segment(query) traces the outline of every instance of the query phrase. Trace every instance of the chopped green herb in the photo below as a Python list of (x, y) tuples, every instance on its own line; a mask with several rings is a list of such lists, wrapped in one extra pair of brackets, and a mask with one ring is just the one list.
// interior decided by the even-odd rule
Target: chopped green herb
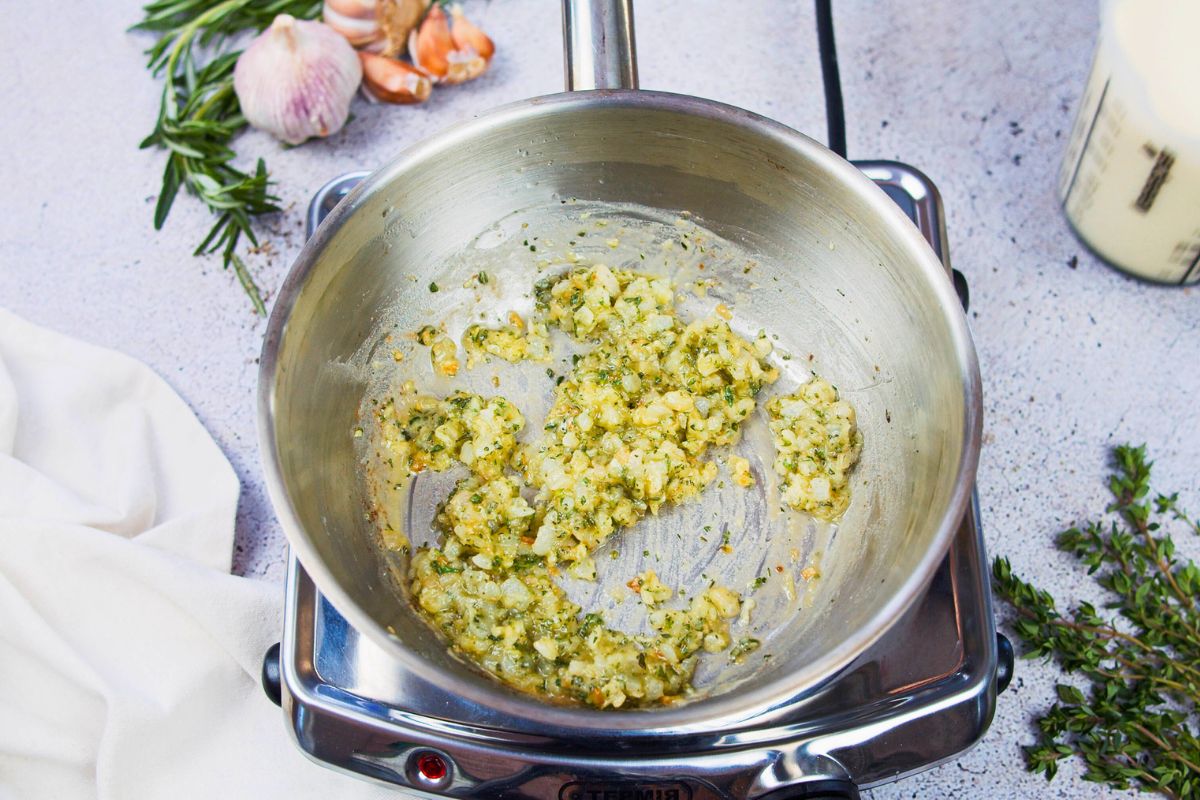
[(543, 557), (535, 554), (519, 554), (513, 560), (513, 567), (519, 571), (523, 571), (540, 564), (544, 561)]
[(595, 613), (589, 613), (584, 616), (583, 622), (580, 627), (580, 635), (585, 637), (598, 625), (602, 624), (603, 620), (602, 615)]
[(745, 656), (755, 651), (762, 645), (758, 639), (750, 637), (744, 637), (737, 642), (730, 651), (729, 656), (730, 661), (734, 663), (741, 663)]

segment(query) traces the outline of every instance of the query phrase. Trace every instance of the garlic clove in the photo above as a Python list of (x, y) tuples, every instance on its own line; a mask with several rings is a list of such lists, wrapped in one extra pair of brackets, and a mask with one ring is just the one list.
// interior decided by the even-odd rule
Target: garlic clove
[(324, 22), (346, 38), (355, 48), (362, 47), (384, 46), (385, 35), (378, 20), (376, 0), (325, 0), (322, 14)]
[(456, 48), (461, 51), (471, 51), (478, 55), (486, 62), (492, 58), (495, 48), (493, 41), (478, 27), (472, 23), (465, 17), (461, 5), (456, 4), (451, 7), (452, 29), (451, 27), (452, 39)]
[(363, 73), (363, 89), (371, 99), (388, 103), (409, 104), (422, 102), (428, 98), (432, 90), (432, 79), (428, 74), (419, 68), (391, 58), (367, 52), (359, 52)]
[(323, 20), (344, 36), (356, 48), (391, 56), (403, 54), (406, 50), (409, 34), (419, 23), (431, 0), (323, 0)]
[(377, 14), (377, 0), (324, 0), (323, 10), (327, 12), (331, 11), (341, 16), (357, 19), (375, 19)]
[(447, 18), (440, 5), (433, 5), (423, 21), (410, 38), (410, 54), (415, 64), (439, 80), (446, 76), (450, 66), (448, 57), (454, 46)]
[(415, 66), (422, 68), (419, 60), (418, 47), (418, 28), (410, 31), (407, 47), (407, 50), (410, 58)]
[(449, 25), (444, 11), (436, 5), (432, 8), (410, 43), (410, 50), (416, 62), (436, 77), (439, 82), (457, 84), (476, 78), (486, 71), (489, 61), (495, 50), (494, 44), (480, 29), (465, 18), (460, 7), (456, 6), (451, 9), (454, 20), (453, 28)]
[(350, 103), (362, 77), (362, 66), (356, 53), (344, 37), (327, 25), (319, 22), (298, 20), (287, 14), (279, 14), (268, 29), (258, 36), (239, 57), (234, 72), (234, 87), (243, 113), (250, 124), (290, 144), (299, 144), (309, 138), (327, 136), (340, 130), (348, 116)]
[(378, 22), (383, 38), (383, 47), (379, 52), (386, 56), (395, 56), (405, 53), (410, 32), (416, 28), (428, 6), (428, 0), (378, 0), (378, 8), (377, 12)]
[(474, 79), (486, 71), (488, 63), (483, 57), (470, 50), (465, 51), (453, 50), (447, 56), (448, 69), (446, 74), (441, 81), (448, 84), (458, 84)]

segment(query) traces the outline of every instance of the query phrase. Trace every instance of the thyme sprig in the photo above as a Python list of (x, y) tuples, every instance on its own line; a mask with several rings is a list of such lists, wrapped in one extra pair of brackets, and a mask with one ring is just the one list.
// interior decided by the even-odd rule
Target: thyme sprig
[(144, 18), (131, 29), (155, 33), (159, 36), (146, 53), (151, 73), (163, 77), (164, 84), (159, 113), (153, 132), (142, 141), (141, 148), (160, 147), (168, 151), (159, 198), (154, 213), (154, 228), (161, 229), (181, 188), (196, 197), (216, 215), (216, 221), (193, 255), (221, 252), (225, 268), (232, 268), (258, 313), (266, 314), (261, 292), (236, 249), (244, 235), (253, 247), (259, 246), (251, 221), (255, 216), (278, 211), (278, 198), (270, 192), (270, 180), (262, 158), (251, 173), (233, 165), (232, 139), (247, 125), (233, 89), (233, 70), (240, 52), (232, 46), (243, 33), (263, 31), (280, 12), (304, 19), (316, 18), (321, 9), (321, 0), (154, 0), (143, 7)]
[(1194, 562), (1177, 557), (1175, 543), (1162, 526), (1173, 523), (1200, 535), (1198, 524), (1178, 506), (1178, 494), (1149, 496), (1151, 465), (1143, 447), (1121, 446), (1114, 450), (1116, 470), (1108, 482), (1114, 499), (1108, 509), (1114, 518), (1068, 529), (1058, 536), (1057, 547), (1076, 556), (1111, 599), (1102, 613), (1093, 603), (1081, 602), (1067, 614), (1059, 611), (1052, 596), (1013, 575), (1009, 560), (997, 557), (993, 565), (994, 588), (1017, 612), (1011, 627), (1026, 645), (1026, 658), (1052, 658), (1067, 672), (1079, 677), (1078, 685), (1063, 683), (1057, 686), (1058, 701), (1037, 722), (1041, 740), (1026, 749), (1027, 768), (1052, 780), (1062, 759), (1078, 754), (1086, 764), (1084, 779), (1121, 789), (1136, 788), (1175, 798), (1200, 798), (1200, 570)]

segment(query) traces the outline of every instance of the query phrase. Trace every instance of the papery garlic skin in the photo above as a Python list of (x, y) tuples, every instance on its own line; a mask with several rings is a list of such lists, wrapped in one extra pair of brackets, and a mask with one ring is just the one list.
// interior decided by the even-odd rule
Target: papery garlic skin
[(324, 22), (344, 36), (356, 48), (392, 57), (402, 54), (406, 50), (409, 32), (413, 30), (424, 16), (430, 0), (324, 0), (322, 16)]
[(324, 22), (345, 37), (351, 45), (357, 48), (375, 45), (384, 37), (377, 17), (376, 0), (325, 0), (322, 14)]
[(356, 52), (342, 35), (323, 23), (299, 20), (282, 13), (239, 57), (234, 73), (234, 86), (243, 113), (250, 124), (290, 144), (299, 144), (312, 137), (325, 137), (340, 130), (348, 118), (350, 103), (362, 79), (362, 68)]
[(447, 84), (457, 84), (471, 80), (483, 74), (487, 68), (487, 61), (473, 51), (452, 50), (447, 56), (447, 62), (448, 66), (446, 74), (440, 79)]
[(414, 30), (426, 13), (430, 0), (378, 0), (379, 8), (379, 23), (383, 38), (379, 47), (370, 49), (383, 55), (391, 57), (403, 54), (406, 50), (409, 33)]
[(411, 33), (409, 52), (415, 64), (439, 80), (444, 80), (450, 68), (449, 55), (455, 49), (447, 17), (439, 5), (434, 5), (430, 9), (421, 25)]
[(472, 51), (486, 62), (490, 61), (495, 51), (494, 43), (480, 28), (466, 18), (460, 4), (454, 4), (451, 8), (452, 27), (451, 31), (454, 44), (459, 51)]

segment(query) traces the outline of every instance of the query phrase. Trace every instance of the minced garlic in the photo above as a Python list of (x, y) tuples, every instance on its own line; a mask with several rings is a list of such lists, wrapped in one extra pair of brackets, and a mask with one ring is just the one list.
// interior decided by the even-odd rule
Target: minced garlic
[[(516, 689), (554, 698), (571, 699), (599, 707), (617, 707), (658, 702), (688, 692), (698, 650), (717, 652), (729, 645), (729, 621), (740, 613), (740, 598), (730, 590), (714, 586), (692, 600), (687, 610), (653, 610), (650, 619), (655, 634), (632, 636), (605, 627), (601, 614), (584, 614), (553, 581), (545, 558), (532, 552), (528, 533), (533, 512), (509, 477), (486, 480), (477, 474), (460, 481), (434, 522), (443, 535), (441, 546), (419, 548), (411, 561), (412, 592), (418, 608), (460, 653)], [(642, 596), (648, 607), (671, 594), (651, 572), (642, 576)]]
[(455, 376), (458, 372), (460, 366), (457, 356), (457, 346), (452, 339), (440, 330), (426, 325), (417, 334), (417, 339), (419, 343), (430, 347), (430, 357), (432, 367), (435, 373), (449, 377)]
[(656, 514), (663, 504), (682, 502), (697, 495), (716, 477), (717, 465), (702, 458), (709, 446), (736, 443), (741, 422), (755, 410), (757, 392), (777, 378), (777, 371), (762, 362), (753, 345), (734, 333), (722, 319), (706, 318), (684, 325), (675, 314), (672, 288), (668, 280), (597, 265), (538, 285), (538, 301), (548, 320), (578, 340), (594, 342), (594, 348), (576, 359), (570, 375), (557, 387), (541, 440), (518, 451), (517, 461), (528, 483), (540, 489), (533, 550), (553, 564), (565, 562), (573, 576), (590, 580), (596, 574), (590, 553), (620, 527), (631, 525), (647, 512)]
[[(666, 504), (692, 498), (716, 477), (716, 464), (702, 459), (710, 446), (736, 443), (741, 422), (756, 409), (756, 394), (778, 376), (762, 359), (770, 349), (742, 339), (718, 316), (685, 324), (674, 314), (672, 286), (664, 279), (595, 265), (538, 285), (540, 320), (514, 320), (498, 331), (474, 326), (463, 337), (470, 364), (487, 354), (513, 361), (542, 357), (547, 323), (594, 347), (574, 359), (573, 369), (559, 384), (540, 439), (517, 449), (515, 437), (525, 423), (520, 411), (504, 398), (457, 393), (443, 400), (412, 394), (387, 403), (379, 412), (385, 455), (400, 477), (426, 469), (442, 470), (459, 461), (471, 470), (440, 508), (434, 523), (442, 535), (439, 547), (421, 547), (413, 554), (410, 573), (415, 604), (463, 655), (517, 689), (602, 707), (651, 704), (689, 692), (697, 652), (719, 652), (730, 646), (729, 622), (742, 612), (740, 596), (728, 588), (712, 586), (692, 598), (685, 609), (660, 608), (674, 593), (650, 570), (630, 581), (648, 610), (652, 634), (632, 636), (605, 627), (601, 614), (582, 614), (552, 578), (558, 563), (580, 578), (595, 578), (591, 553), (612, 534)], [(539, 492), (531, 506), (504, 470), (509, 463)], [(421, 342), (435, 347), (445, 336), (432, 330)]]
[(755, 482), (751, 472), (748, 459), (734, 455), (728, 458), (728, 464), (733, 482), (740, 487), (747, 488), (754, 486)]
[(847, 401), (840, 399), (835, 388), (823, 379), (814, 378), (792, 395), (774, 398), (766, 404), (776, 451), (775, 470), (782, 480), (781, 492), (783, 500), (791, 507), (830, 521), (845, 512), (850, 500), (849, 473), (858, 459), (863, 439), (856, 427), (854, 409)]
[(549, 361), (551, 357), (550, 341), (545, 323), (535, 322), (525, 331), (525, 324), (517, 313), (511, 312), (509, 324), (500, 328), (492, 329), (477, 325), (469, 326), (463, 336), (463, 345), (468, 357), (467, 366), (471, 368), (486, 360), (488, 355), (494, 355), (512, 363), (527, 360), (542, 362)]
[(500, 477), (516, 446), (516, 435), (524, 426), (524, 418), (516, 406), (501, 397), (485, 398), (462, 391), (443, 399), (419, 395), (409, 395), (387, 401), (378, 413), (381, 429), (382, 457), (392, 467), (394, 478), (400, 479), (425, 470), (444, 471), (457, 462), (463, 463), (482, 476), (489, 478)]
[(639, 595), (643, 603), (649, 608), (670, 600), (674, 593), (671, 588), (661, 582), (654, 570), (648, 570), (637, 577), (629, 584)]

